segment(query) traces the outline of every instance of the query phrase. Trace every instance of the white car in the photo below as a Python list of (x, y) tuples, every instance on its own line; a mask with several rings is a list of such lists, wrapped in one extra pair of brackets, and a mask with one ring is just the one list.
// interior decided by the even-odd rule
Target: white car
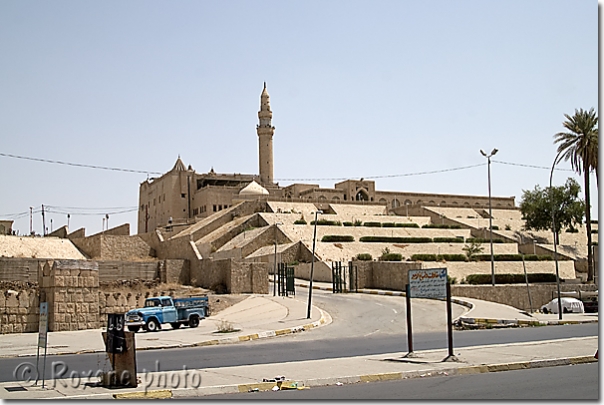
[[(561, 301), (563, 313), (584, 313), (584, 307), (583, 303), (579, 300), (575, 298), (567, 297), (562, 297)], [(541, 311), (546, 314), (551, 313), (558, 314), (558, 299), (556, 298), (551, 301), (547, 304), (541, 307)]]

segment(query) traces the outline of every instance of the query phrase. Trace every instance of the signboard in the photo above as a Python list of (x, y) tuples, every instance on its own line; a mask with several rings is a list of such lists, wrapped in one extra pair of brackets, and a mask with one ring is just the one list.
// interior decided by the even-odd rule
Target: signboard
[(107, 337), (106, 352), (111, 353), (122, 353), (126, 351), (124, 328), (124, 313), (117, 314), (108, 314)]
[(446, 286), (447, 284), (447, 268), (437, 268), (435, 269), (431, 269), (409, 270), (408, 276), (409, 278), (409, 294), (411, 298), (446, 298), (447, 294)]
[(39, 327), (39, 332), (38, 347), (42, 347), (46, 348), (47, 344), (48, 319), (48, 304), (49, 303), (45, 302), (40, 303)]

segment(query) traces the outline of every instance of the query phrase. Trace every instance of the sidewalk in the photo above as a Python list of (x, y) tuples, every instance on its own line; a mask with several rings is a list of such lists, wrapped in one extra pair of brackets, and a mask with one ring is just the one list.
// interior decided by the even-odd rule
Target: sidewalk
[[(159, 332), (137, 332), (136, 337), (137, 350), (213, 345), (238, 342), (288, 334), (310, 329), (332, 323), (329, 314), (313, 306), (310, 319), (306, 319), (307, 309), (306, 301), (301, 297), (276, 297), (265, 295), (252, 295), (244, 300), (220, 312), (201, 321), (198, 328), (191, 329), (186, 326), (174, 331), (167, 323)], [(105, 348), (101, 333), (106, 328), (76, 331), (48, 332), (48, 342), (47, 355), (105, 352)], [(36, 356), (38, 333), (22, 333), (0, 335), (0, 357)], [(217, 333), (218, 326), (223, 320), (229, 322), (239, 332)]]
[[(448, 353), (446, 349), (421, 351), (415, 352), (413, 357), (405, 358), (405, 352), (320, 360), (240, 366), (209, 369), (162, 372), (148, 372), (144, 370), (138, 374), (140, 381), (138, 388), (111, 389), (84, 385), (86, 381), (60, 380), (46, 381), (46, 388), (14, 382), (0, 384), (0, 398), (12, 399), (73, 398), (105, 399), (120, 398), (157, 398), (186, 397), (243, 392), (258, 390), (309, 388), (320, 386), (450, 375), (472, 374), (585, 363), (597, 361), (594, 356), (598, 346), (598, 336), (570, 339), (458, 348), (454, 352), (457, 361), (445, 361)], [(266, 378), (271, 379), (277, 376), (285, 376), (285, 382), (262, 382)], [(23, 387), (23, 391), (10, 391)]]

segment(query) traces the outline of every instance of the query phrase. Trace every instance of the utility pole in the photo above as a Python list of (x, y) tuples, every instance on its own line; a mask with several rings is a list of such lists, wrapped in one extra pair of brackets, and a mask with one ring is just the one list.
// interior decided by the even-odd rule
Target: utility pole
[(30, 206), (30, 236), (33, 236), (33, 207)]
[(44, 206), (42, 203), (41, 210), (43, 225), (43, 235), (46, 236), (45, 218), (45, 215)]
[(148, 231), (148, 222), (149, 218), (148, 211), (148, 204), (146, 204), (145, 207), (145, 233), (149, 232)]
[(108, 231), (109, 228), (109, 215), (107, 214), (105, 215), (106, 221), (106, 227)]
[(492, 215), (491, 178), (491, 169), (490, 171), (491, 163), (491, 157), (497, 153), (498, 149), (494, 148), (488, 156), (483, 150), (479, 150), (483, 156), (487, 158), (488, 164), (488, 189), (489, 213), (489, 222), (490, 240), (491, 266), (492, 282), (492, 286), (495, 286), (494, 256), (493, 248), (492, 219)]
[(67, 228), (69, 229), (70, 218), (70, 214), (68, 212), (67, 217)]

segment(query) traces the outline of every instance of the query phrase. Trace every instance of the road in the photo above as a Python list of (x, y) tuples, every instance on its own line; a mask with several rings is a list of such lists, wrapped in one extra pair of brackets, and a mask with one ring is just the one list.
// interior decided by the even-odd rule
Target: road
[[(190, 348), (141, 351), (137, 352), (137, 370), (155, 371), (157, 359), (161, 371), (180, 370), (185, 365), (190, 369), (202, 369), (254, 364), (262, 364), (379, 354), (407, 351), (405, 298), (396, 297), (356, 294), (335, 294), (322, 292), (313, 292), (313, 303), (331, 314), (334, 322), (330, 325), (302, 333), (235, 344)], [(454, 332), (454, 347), (533, 341), (598, 335), (598, 324), (587, 324), (530, 328), (497, 329)], [(447, 348), (445, 305), (442, 301), (426, 300), (413, 301), (414, 350)], [(46, 378), (52, 378), (52, 361), (62, 361), (67, 367), (66, 374), (74, 370), (80, 373), (99, 370), (109, 370), (109, 362), (105, 353), (52, 356), (47, 358)], [(12, 374), (16, 367), (25, 360), (35, 363), (35, 358), (0, 358), (0, 381), (12, 381), (19, 379)], [(297, 288), (297, 299), (304, 299), (307, 289)], [(465, 311), (463, 307), (454, 304), (454, 317)]]
[(281, 401), (294, 400), (350, 400), (354, 399), (369, 400), (498, 400), (599, 400), (598, 363), (571, 366), (563, 366), (502, 372), (455, 376), (443, 376), (384, 382), (362, 383), (338, 386), (318, 387), (302, 390), (273, 391), (205, 396), (203, 400), (277, 400)]

